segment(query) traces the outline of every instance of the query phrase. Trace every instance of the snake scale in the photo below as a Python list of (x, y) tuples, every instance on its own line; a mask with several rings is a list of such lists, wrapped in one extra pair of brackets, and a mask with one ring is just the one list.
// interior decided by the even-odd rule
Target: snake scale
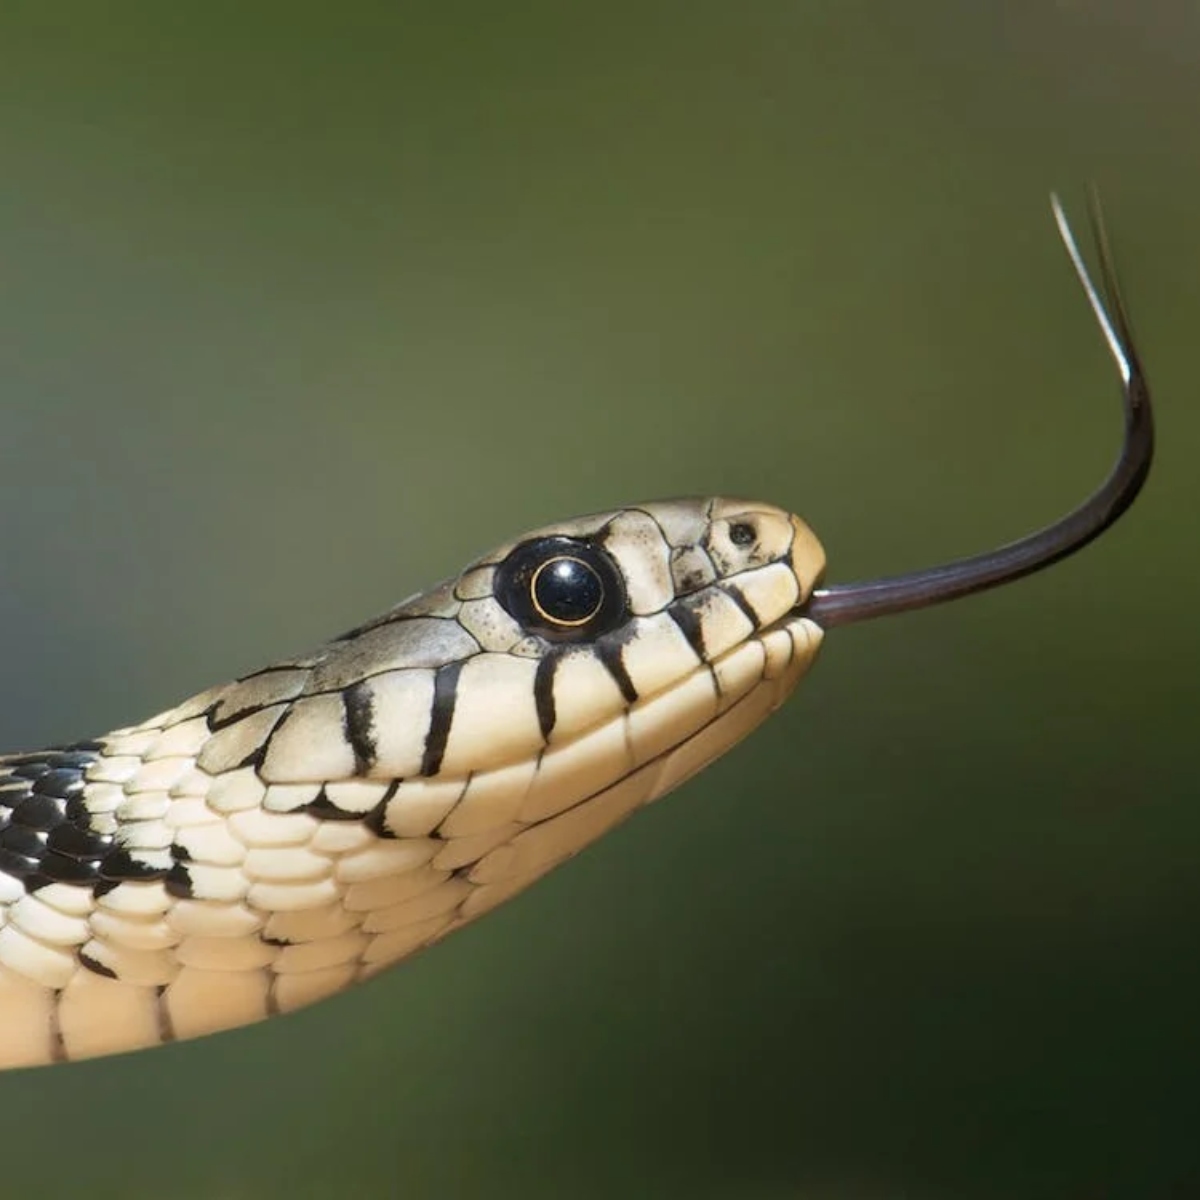
[(755, 729), (796, 688), (831, 626), (925, 605), (1005, 582), (1066, 556), (1110, 525), (1133, 500), (1149, 468), (1152, 446), (1149, 400), (1102, 237), (1099, 245), (1111, 318), (1087, 273), (1056, 202), (1060, 230), (1122, 374), (1127, 438), (1114, 473), (1089, 500), (1059, 523), (997, 551), (892, 579), (822, 588), (825, 553), (804, 521), (768, 504), (713, 497), (636, 505), (536, 530), (478, 559), (458, 575), (319, 648), (216, 687), (141, 723), (86, 741), (0, 758), (0, 1067), (31, 1066), (137, 1049), (242, 1025), (322, 999), (385, 969), (507, 900), (641, 807), (679, 785)]

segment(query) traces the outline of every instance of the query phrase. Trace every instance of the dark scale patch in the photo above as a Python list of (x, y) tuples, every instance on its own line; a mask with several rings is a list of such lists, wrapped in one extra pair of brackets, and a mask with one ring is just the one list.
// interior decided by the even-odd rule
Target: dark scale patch
[(49, 831), (47, 835), (47, 843), (48, 849), (66, 857), (82, 861), (103, 858), (111, 849), (113, 840), (110, 835), (97, 833), (86, 826), (86, 823), (70, 819), (72, 815), (68, 807), (68, 819)]
[(83, 792), (85, 784), (79, 768), (57, 766), (33, 781), (33, 791), (35, 795), (65, 800)]
[(458, 661), (439, 668), (435, 676), (434, 692), (430, 724), (426, 739), (420, 772), (422, 776), (433, 776), (439, 771), (445, 751), (453, 719), (457, 695), (457, 686), (463, 663)]
[(11, 767), (11, 775), (17, 779), (30, 781), (30, 790), (32, 790), (32, 781), (38, 779), (51, 769), (44, 760), (23, 758)]
[(0, 837), (0, 845), (14, 853), (38, 861), (47, 853), (48, 832), (42, 829), (30, 828), (22, 824), (14, 823), (9, 826)]
[(83, 800), (86, 770), (100, 758), (99, 743), (82, 742), (43, 751), (0, 758), (0, 871), (20, 880), (29, 892), (56, 882), (92, 887), (99, 882), (101, 865), (114, 853), (113, 838), (93, 832)]
[(10, 828), (22, 828), (43, 832), (47, 832), (66, 820), (66, 797), (50, 794), (39, 794), (36, 790), (37, 784), (43, 781), (37, 780), (34, 792), (18, 801), (12, 808)]
[(99, 877), (104, 880), (121, 882), (165, 879), (173, 871), (181, 866), (175, 863), (171, 868), (153, 865), (132, 856), (126, 848), (116, 846), (99, 862)]
[(364, 682), (359, 682), (345, 689), (342, 694), (343, 710), (343, 729), (344, 735), (354, 754), (356, 775), (366, 775), (374, 764), (377, 752), (375, 732), (375, 721), (373, 701), (371, 688)]
[(41, 870), (47, 881), (71, 884), (92, 885), (98, 881), (98, 871), (94, 862), (81, 860), (50, 852), (41, 860)]
[(180, 899), (191, 899), (194, 894), (193, 884), (185, 864), (180, 861), (176, 861), (163, 877), (164, 887), (168, 894)]
[(168, 865), (155, 864), (136, 857), (123, 847), (115, 845), (97, 865), (95, 880), (97, 886), (97, 894), (101, 894), (99, 888), (106, 884), (117, 884), (136, 881), (161, 880), (165, 883), (178, 877), (181, 872), (186, 885), (181, 889), (168, 888), (173, 894), (186, 897), (191, 897), (191, 881), (187, 878), (185, 865), (174, 860)]
[(33, 890), (30, 884), (31, 877), (37, 874), (40, 862), (39, 858), (19, 854), (0, 843), (0, 872), (18, 879), (25, 883), (27, 890)]
[(304, 806), (302, 810), (321, 820), (346, 821), (358, 821), (363, 819), (363, 814), (359, 812), (348, 812), (340, 808), (330, 800), (323, 787), (317, 797)]

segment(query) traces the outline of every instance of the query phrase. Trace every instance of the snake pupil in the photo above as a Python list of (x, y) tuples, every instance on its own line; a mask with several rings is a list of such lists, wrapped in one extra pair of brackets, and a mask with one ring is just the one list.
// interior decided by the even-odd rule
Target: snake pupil
[(533, 575), (531, 586), (533, 603), (538, 613), (548, 620), (562, 625), (573, 626), (585, 623), (598, 613), (604, 598), (604, 586), (596, 571), (581, 559), (568, 556), (559, 556), (551, 559), (542, 564)]

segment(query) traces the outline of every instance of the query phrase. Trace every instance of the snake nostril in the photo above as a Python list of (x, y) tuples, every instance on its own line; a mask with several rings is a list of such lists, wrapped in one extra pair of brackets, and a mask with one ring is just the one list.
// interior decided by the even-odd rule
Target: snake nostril
[(742, 521), (731, 525), (729, 529), (730, 541), (737, 547), (747, 547), (753, 544), (757, 539), (757, 532), (753, 523)]

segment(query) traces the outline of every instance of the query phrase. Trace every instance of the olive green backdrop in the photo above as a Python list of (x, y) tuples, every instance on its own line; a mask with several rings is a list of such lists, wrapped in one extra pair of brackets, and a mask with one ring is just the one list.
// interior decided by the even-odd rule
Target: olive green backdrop
[(1060, 513), (1101, 478), (1119, 437), (1116, 378), (1055, 238), (1046, 193), (1060, 187), (1080, 219), (1086, 181), (1100, 183), (1160, 406), (1161, 458), (1145, 499), (1109, 538), (1045, 576), (958, 606), (836, 633), (794, 702), (734, 755), (502, 911), (368, 988), (271, 1025), (129, 1058), (0, 1077), (0, 1196), (207, 1200), (350, 1197), (1143, 1198), (1200, 1195), (1200, 1051), (1197, 551), (1200, 285), (1200, 16), (1171, 3), (786, 3), (68, 3), (7, 3), (0, 12), (0, 532), (4, 743), (17, 750), (105, 730), (346, 628), (533, 523), (654, 496), (715, 491), (762, 496), (809, 517), (840, 580), (918, 566), (1004, 541)]

